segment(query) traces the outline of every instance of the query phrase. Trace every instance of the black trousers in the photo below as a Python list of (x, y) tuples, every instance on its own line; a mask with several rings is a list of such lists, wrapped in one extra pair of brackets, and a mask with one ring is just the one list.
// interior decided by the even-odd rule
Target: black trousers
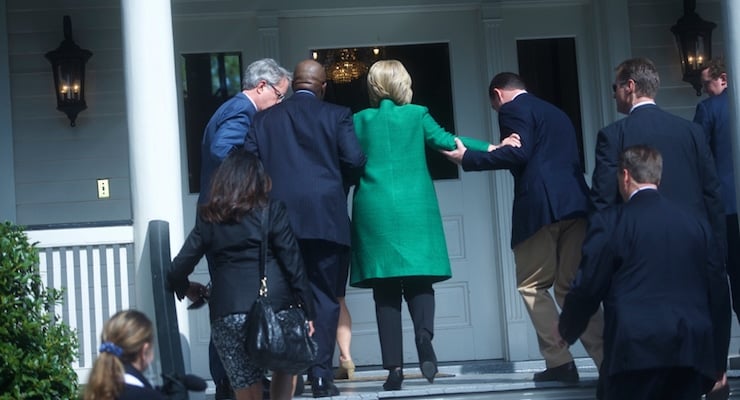
[(713, 387), (714, 381), (700, 374), (692, 368), (660, 368), (656, 369), (630, 371), (616, 374), (604, 379), (603, 400), (698, 400)]
[(427, 277), (405, 277), (401, 278), (393, 278), (379, 279), (373, 283), (373, 294), (375, 305), (383, 368), (390, 370), (397, 367), (403, 367), (403, 350), (401, 308), (402, 298), (406, 300), (408, 309), (413, 322), (416, 344), (422, 339), (432, 340), (434, 332), (434, 319), (435, 307), (434, 290), (432, 286), (433, 281)]
[(346, 271), (349, 266), (349, 247), (333, 242), (322, 240), (313, 240), (299, 239), (298, 243), (312, 290), (317, 317), (314, 321), (315, 332), (313, 336), (318, 346), (316, 364), (307, 372), (310, 378), (322, 378), (329, 381), (333, 381), (332, 363), (336, 339), (336, 333), (339, 315), (339, 304), (336, 295), (347, 282), (340, 277), (346, 277)]
[(740, 228), (738, 224), (738, 214), (731, 214), (726, 216), (727, 244), (727, 261), (726, 268), (730, 283), (732, 303), (732, 307), (736, 315), (738, 322), (740, 322), (740, 234)]

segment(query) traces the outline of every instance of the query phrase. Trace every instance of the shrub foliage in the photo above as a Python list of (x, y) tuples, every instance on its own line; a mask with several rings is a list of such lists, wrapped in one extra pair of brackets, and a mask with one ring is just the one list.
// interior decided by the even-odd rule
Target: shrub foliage
[(11, 399), (75, 399), (78, 395), (78, 380), (72, 364), (77, 355), (77, 335), (53, 314), (53, 307), (61, 301), (62, 292), (51, 288), (44, 288), (39, 273), (39, 262), (38, 249), (30, 243), (23, 229), (6, 221), (0, 228), (0, 400)]

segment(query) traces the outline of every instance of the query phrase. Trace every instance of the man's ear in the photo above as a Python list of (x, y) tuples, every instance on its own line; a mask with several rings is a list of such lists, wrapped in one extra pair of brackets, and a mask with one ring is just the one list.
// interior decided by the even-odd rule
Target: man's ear
[(719, 78), (723, 84), (724, 85), (726, 86), (728, 81), (728, 78), (727, 73), (721, 73), (719, 77)]
[(630, 93), (635, 93), (636, 91), (636, 83), (633, 79), (629, 79), (625, 82), (625, 86), (629, 92)]
[(629, 188), (632, 178), (629, 172), (626, 168), (623, 168), (617, 173), (619, 186), (624, 189), (625, 189)]

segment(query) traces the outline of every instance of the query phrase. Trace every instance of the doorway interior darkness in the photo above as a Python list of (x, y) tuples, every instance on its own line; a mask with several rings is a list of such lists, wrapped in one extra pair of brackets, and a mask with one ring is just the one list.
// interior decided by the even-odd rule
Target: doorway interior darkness
[(570, 118), (575, 128), (582, 172), (585, 172), (585, 160), (583, 146), (583, 138), (576, 54), (575, 38), (556, 38), (525, 40), (517, 40), (517, 54), (519, 66), (519, 74), (525, 82), (528, 91), (536, 96), (553, 104), (564, 111)]
[(225, 53), (207, 53), (183, 54), (181, 67), (185, 123), (188, 166), (188, 184), (190, 193), (200, 193), (201, 145), (204, 129), (210, 118), (220, 105), (241, 90), (242, 68), (240, 52), (227, 52)]
[[(395, 59), (404, 64), (412, 79), (413, 98), (411, 103), (426, 106), (434, 119), (447, 131), (455, 134), (454, 114), (448, 43), (431, 43), (380, 47), (380, 52), (376, 59)], [(354, 113), (370, 107), (365, 73), (358, 78), (346, 83), (327, 82), (325, 100), (337, 104), (348, 106)], [(427, 165), (433, 179), (457, 179), (459, 175), (458, 167), (436, 151), (427, 148)], [(336, 52), (342, 49), (320, 49), (312, 51), (317, 52), (317, 61), (324, 64), (330, 52)], [(359, 54), (371, 54), (373, 47), (356, 49)]]

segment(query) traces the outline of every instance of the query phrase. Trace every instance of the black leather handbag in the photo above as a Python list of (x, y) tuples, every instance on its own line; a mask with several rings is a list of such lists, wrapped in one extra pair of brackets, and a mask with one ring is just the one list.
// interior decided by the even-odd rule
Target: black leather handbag
[(314, 364), (317, 353), (317, 343), (308, 335), (309, 326), (303, 309), (296, 305), (283, 310), (275, 310), (268, 297), (267, 288), (267, 277), (265, 269), (267, 253), (269, 210), (269, 204), (263, 211), (261, 220), (262, 230), (262, 240), (259, 265), (261, 280), (259, 295), (250, 309), (246, 322), (247, 352), (254, 363), (262, 368), (271, 370), (297, 374), (302, 372)]

